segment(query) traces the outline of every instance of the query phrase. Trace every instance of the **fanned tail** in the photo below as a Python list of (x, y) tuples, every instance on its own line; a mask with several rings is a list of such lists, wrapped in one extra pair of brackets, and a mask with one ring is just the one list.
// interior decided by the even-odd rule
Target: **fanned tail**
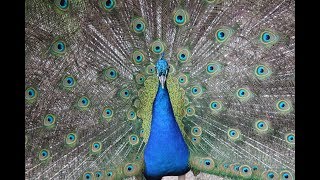
[(142, 179), (143, 165), (143, 153), (150, 131), (151, 108), (157, 85), (155, 63), (161, 56), (168, 60), (170, 67), (167, 83), (171, 101), (177, 121), (191, 152), (190, 167), (195, 175), (201, 172), (234, 178), (261, 179), (293, 179), (295, 171), (294, 157), (295, 153), (295, 99), (294, 52), (295, 48), (294, 21), (294, 1), (290, 0), (279, 1), (199, 0), (163, 1), (131, 0), (126, 1), (104, 0), (38, 0), (26, 0), (25, 42), (26, 56), (25, 60), (26, 84), (25, 126), (26, 142), (26, 179), (122, 179), (134, 176)]

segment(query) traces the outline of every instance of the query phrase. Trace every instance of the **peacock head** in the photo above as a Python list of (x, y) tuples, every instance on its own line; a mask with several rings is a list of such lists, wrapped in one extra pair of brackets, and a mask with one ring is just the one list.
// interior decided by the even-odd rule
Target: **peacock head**
[(164, 87), (164, 83), (165, 85), (166, 78), (168, 74), (169, 68), (169, 66), (167, 62), (164, 58), (164, 54), (163, 52), (161, 58), (157, 61), (156, 66), (157, 75), (162, 86), (163, 89)]

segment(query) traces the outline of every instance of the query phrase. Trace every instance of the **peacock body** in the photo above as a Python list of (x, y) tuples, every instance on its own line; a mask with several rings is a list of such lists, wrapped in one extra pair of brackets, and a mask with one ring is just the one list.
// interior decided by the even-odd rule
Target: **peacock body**
[(166, 176), (182, 176), (191, 170), (194, 175), (203, 174), (211, 174), (231, 179), (294, 179), (295, 167), (295, 90), (294, 61), (295, 39), (294, 0), (271, 0), (261, 1), (239, 0), (176, 0), (171, 1), (135, 0), (26, 0), (25, 5), (26, 14), (25, 25), (26, 78), (25, 103), (25, 143), (26, 179), (124, 179), (128, 178), (145, 179), (160, 179)]
[(186, 174), (189, 170), (188, 161), (189, 157), (189, 153), (187, 145), (184, 140), (178, 124), (175, 119), (172, 106), (170, 101), (170, 97), (165, 82), (164, 78), (166, 78), (168, 69), (168, 65), (166, 61), (161, 58), (157, 63), (156, 68), (160, 83), (159, 82), (157, 93), (153, 103), (152, 114), (152, 118), (149, 139), (144, 152), (145, 172), (145, 176), (151, 178), (155, 179), (156, 178), (161, 179), (161, 177), (168, 175), (181, 175)]

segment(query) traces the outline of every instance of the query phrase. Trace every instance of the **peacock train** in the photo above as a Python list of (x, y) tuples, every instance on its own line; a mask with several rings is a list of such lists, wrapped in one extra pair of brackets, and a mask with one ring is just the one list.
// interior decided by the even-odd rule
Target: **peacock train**
[(25, 0), (25, 179), (50, 179), (119, 180), (123, 179), (152, 180), (160, 180), (169, 176), (178, 176), (179, 180), (187, 179), (186, 174), (191, 173), (194, 179), (215, 179), (292, 180), (295, 176), (295, 4), (294, 0), (129, 0)]

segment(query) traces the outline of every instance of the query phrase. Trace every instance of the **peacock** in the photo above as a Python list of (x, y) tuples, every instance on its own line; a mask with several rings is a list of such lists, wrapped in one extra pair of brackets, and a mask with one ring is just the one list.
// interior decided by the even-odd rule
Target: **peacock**
[(25, 179), (73, 179), (96, 180), (105, 179), (118, 180), (122, 179), (159, 180), (168, 176), (176, 176), (180, 179), (186, 179), (186, 173), (192, 173), (197, 179), (204, 175), (209, 179), (221, 177), (225, 179), (295, 179), (295, 0), (86, 0), (25, 0)]

